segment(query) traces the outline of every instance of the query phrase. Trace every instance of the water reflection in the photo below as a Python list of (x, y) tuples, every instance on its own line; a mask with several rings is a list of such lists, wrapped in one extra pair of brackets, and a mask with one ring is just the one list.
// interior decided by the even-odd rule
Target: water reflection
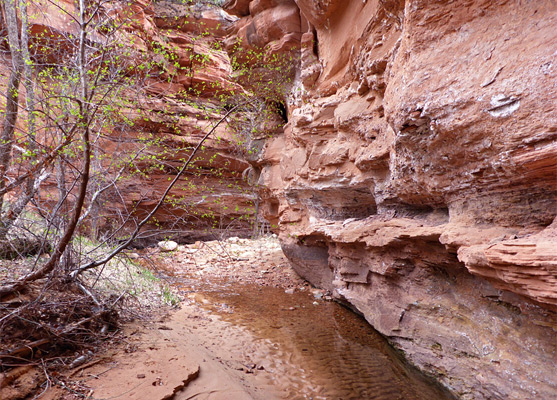
[(321, 301), (316, 304), (310, 293), (285, 294), (282, 289), (265, 287), (231, 284), (220, 284), (213, 282), (205, 287), (196, 290), (209, 300), (204, 306), (229, 324), (229, 329), (240, 328), (249, 332), (259, 344), (251, 349), (251, 358), (268, 371), (273, 384), (280, 387), (286, 399), (372, 399), (383, 400), (406, 399), (447, 399), (452, 398), (446, 391), (426, 379), (414, 369), (405, 364), (394, 350), (359, 316), (335, 303)]

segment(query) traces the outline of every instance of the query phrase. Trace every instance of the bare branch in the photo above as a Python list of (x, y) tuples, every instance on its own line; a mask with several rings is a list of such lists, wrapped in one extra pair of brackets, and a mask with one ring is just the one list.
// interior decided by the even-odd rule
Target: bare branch
[(203, 144), (222, 122), (223, 122), (240, 106), (237, 105), (227, 112), (198, 143), (179, 172), (178, 173), (167, 187), (156, 205), (146, 217), (139, 223), (134, 231), (126, 241), (101, 260), (93, 261), (81, 266), (69, 275), (74, 278), (84, 271), (91, 269), (104, 264), (108, 262), (133, 242), (139, 234), (141, 228), (150, 220), (163, 204), (168, 194), (172, 188), (180, 178), (189, 166), (196, 154)]

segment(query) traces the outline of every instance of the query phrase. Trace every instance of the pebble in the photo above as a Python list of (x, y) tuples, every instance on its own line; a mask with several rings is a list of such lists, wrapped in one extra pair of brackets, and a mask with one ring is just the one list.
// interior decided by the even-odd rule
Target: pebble
[(294, 294), (295, 290), (294, 288), (288, 288), (290, 289), (286, 289), (285, 292), (287, 294)]
[(194, 248), (186, 248), (183, 250), (182, 251), (187, 254), (192, 254), (197, 253), (198, 249)]

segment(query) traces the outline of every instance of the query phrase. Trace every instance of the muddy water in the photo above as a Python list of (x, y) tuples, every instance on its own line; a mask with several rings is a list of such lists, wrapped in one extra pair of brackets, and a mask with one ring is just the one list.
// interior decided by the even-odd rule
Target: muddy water
[[(372, 399), (383, 400), (406, 399), (449, 399), (450, 395), (403, 362), (399, 356), (361, 317), (333, 302), (316, 301), (308, 291), (289, 294), (278, 288), (211, 282), (188, 281), (185, 277), (175, 282), (211, 317), (194, 327), (206, 339), (202, 345), (214, 352), (219, 360), (237, 374), (244, 374), (242, 380), (253, 398), (314, 399)], [(261, 392), (257, 386), (268, 388)]]

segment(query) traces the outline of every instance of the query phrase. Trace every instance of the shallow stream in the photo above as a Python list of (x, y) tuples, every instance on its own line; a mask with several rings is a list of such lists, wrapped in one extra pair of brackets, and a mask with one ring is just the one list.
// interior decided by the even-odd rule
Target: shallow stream
[(219, 362), (238, 375), (252, 397), (263, 399), (279, 398), (292, 400), (303, 399), (370, 399), (385, 400), (408, 399), (425, 399), (429, 400), (451, 398), (448, 393), (405, 363), (400, 356), (387, 344), (386, 340), (370, 327), (363, 318), (336, 303), (318, 300), (307, 290), (290, 294), (279, 288), (223, 282), (205, 282), (183, 276), (174, 276), (173, 281), (200, 311), (200, 315), (191, 327), (204, 340), (199, 344), (209, 350)]

